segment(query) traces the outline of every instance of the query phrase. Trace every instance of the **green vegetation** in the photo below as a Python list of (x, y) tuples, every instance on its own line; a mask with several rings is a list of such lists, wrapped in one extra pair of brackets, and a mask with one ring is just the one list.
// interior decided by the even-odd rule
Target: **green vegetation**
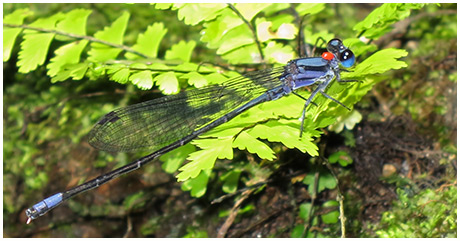
[[(448, 206), (456, 202), (456, 185), (438, 190), (441, 185), (454, 183), (456, 174), (448, 170), (456, 158), (456, 145), (451, 136), (451, 124), (457, 120), (450, 102), (456, 92), (445, 93), (456, 81), (456, 70), (450, 67), (456, 33), (456, 4), (396, 4), (370, 5), (328, 4), (164, 4), (4, 4), (3, 34), (4, 86), (4, 219), (6, 236), (87, 237), (107, 236), (214, 237), (220, 234), (229, 237), (338, 237), (342, 235), (368, 237), (456, 237), (456, 213), (446, 211)], [(350, 112), (330, 100), (318, 95), (307, 111), (304, 134), (299, 138), (299, 119), (304, 100), (293, 95), (257, 106), (187, 144), (161, 157), (160, 161), (75, 198), (25, 228), (24, 210), (44, 197), (82, 183), (86, 180), (135, 160), (147, 153), (101, 153), (86, 144), (85, 137), (100, 117), (118, 107), (211, 84), (218, 84), (248, 71), (285, 66), (288, 61), (297, 57), (299, 25), (303, 28), (306, 44), (311, 48), (320, 37), (326, 40), (339, 36), (356, 55), (359, 63), (342, 74), (342, 79), (360, 80), (354, 83), (333, 83), (326, 92), (354, 110)], [(408, 152), (411, 172), (403, 171), (405, 163), (380, 155), (382, 162), (400, 165), (399, 178), (377, 180), (399, 191), (391, 207), (373, 213), (382, 217), (381, 222), (361, 218), (368, 200), (356, 200), (356, 196), (372, 195), (358, 188), (366, 185), (352, 167), (365, 162), (357, 152), (363, 147), (357, 130), (371, 122), (391, 119), (392, 115), (410, 114), (413, 127), (426, 137), (423, 143), (424, 150), (394, 149)], [(402, 188), (412, 179), (422, 180), (421, 175), (433, 183), (412, 183), (410, 196)], [(411, 25), (398, 35), (393, 30), (395, 26), (405, 26), (407, 21)], [(272, 229), (264, 230), (259, 222), (273, 223)], [(401, 43), (395, 47), (385, 42), (397, 38)], [(311, 92), (302, 90), (297, 93), (306, 98)], [(335, 137), (340, 143), (330, 144)]]
[(383, 212), (380, 226), (376, 230), (378, 237), (387, 238), (430, 237), (457, 238), (457, 190), (456, 186), (449, 186), (443, 187), (437, 190), (429, 189), (421, 190), (417, 195), (408, 195), (403, 189), (397, 189), (399, 200), (395, 202), (391, 211)]

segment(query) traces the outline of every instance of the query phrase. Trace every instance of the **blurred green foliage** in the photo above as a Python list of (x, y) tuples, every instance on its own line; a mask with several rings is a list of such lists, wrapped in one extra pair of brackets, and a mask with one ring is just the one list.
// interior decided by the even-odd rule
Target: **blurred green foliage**
[(375, 229), (376, 233), (379, 238), (457, 238), (457, 189), (456, 185), (447, 185), (436, 190), (430, 189), (422, 190), (415, 195), (408, 193), (402, 189), (397, 189), (399, 200), (394, 203), (391, 210), (383, 213), (381, 222)]

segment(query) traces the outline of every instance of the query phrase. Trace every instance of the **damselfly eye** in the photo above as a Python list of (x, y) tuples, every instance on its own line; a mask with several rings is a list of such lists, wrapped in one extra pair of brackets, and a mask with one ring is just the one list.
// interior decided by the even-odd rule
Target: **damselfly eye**
[(328, 50), (330, 48), (337, 49), (341, 47), (339, 46), (343, 46), (342, 41), (339, 39), (333, 39), (328, 42), (328, 48), (327, 46)]
[(355, 57), (352, 51), (348, 49), (346, 49), (346, 50), (340, 53), (340, 57), (339, 59), (342, 65), (347, 68), (352, 66), (355, 62)]

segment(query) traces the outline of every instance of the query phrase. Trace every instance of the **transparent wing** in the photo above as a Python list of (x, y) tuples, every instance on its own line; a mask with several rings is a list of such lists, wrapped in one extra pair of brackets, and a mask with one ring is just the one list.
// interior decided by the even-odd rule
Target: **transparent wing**
[(90, 132), (88, 138), (89, 143), (96, 148), (107, 151), (114, 152), (120, 151), (125, 152), (144, 150), (155, 151), (189, 135), (194, 131), (208, 124), (275, 87), (283, 84), (279, 79), (282, 73), (283, 67), (273, 69), (250, 72), (244, 76), (235, 78), (218, 85), (212, 85), (179, 93), (175, 95), (167, 96), (117, 109), (107, 114), (99, 120)]

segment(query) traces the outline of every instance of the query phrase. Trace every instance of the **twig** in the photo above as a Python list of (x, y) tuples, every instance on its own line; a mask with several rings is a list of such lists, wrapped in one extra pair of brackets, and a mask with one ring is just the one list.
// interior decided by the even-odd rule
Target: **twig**
[(315, 172), (314, 181), (314, 185), (313, 192), (311, 196), (311, 202), (310, 209), (308, 214), (308, 218), (306, 226), (305, 226), (301, 237), (305, 237), (306, 235), (309, 231), (311, 224), (312, 218), (311, 218), (313, 213), (314, 205), (316, 199), (317, 193), (318, 184), (319, 178), (319, 171), (317, 171)]
[(15, 28), (19, 28), (33, 30), (41, 32), (49, 33), (53, 33), (59, 35), (65, 36), (78, 39), (82, 39), (87, 40), (91, 42), (94, 42), (121, 49), (127, 52), (129, 52), (140, 56), (144, 58), (148, 58), (150, 57), (129, 47), (124, 45), (115, 44), (110, 42), (98, 39), (91, 36), (80, 35), (71, 33), (69, 33), (57, 30), (40, 28), (38, 27), (34, 27), (27, 25), (20, 25), (10, 24), (4, 23), (3, 26), (6, 27)]
[(250, 29), (252, 33), (258, 49), (260, 55), (262, 60), (264, 60), (264, 56), (263, 52), (261, 48), (261, 45), (258, 39), (257, 34), (257, 33), (254, 28), (244, 17), (233, 5), (233, 4), (228, 3), (229, 8), (237, 14), (249, 28)]
[[(217, 198), (212, 201), (211, 202), (212, 206), (214, 204), (220, 203), (226, 199), (236, 195), (244, 192), (251, 189), (256, 189), (262, 186), (273, 182), (274, 180), (273, 178), (269, 178), (271, 179), (264, 180), (247, 187), (243, 188), (240, 189), (232, 193), (226, 194)], [(297, 171), (288, 175), (287, 174), (287, 178), (292, 178), (302, 174), (304, 174), (304, 172), (300, 170), (298, 171)]]
[(237, 215), (242, 203), (254, 192), (254, 189), (250, 189), (252, 190), (248, 190), (243, 193), (241, 198), (236, 202), (232, 208), (228, 217), (225, 222), (218, 231), (217, 238), (224, 238), (226, 235), (228, 230), (233, 223)]
[(244, 234), (250, 231), (256, 227), (270, 220), (271, 218), (276, 217), (286, 210), (282, 209), (278, 209), (280, 210), (276, 210), (270, 214), (266, 216), (262, 217), (240, 232), (235, 234), (233, 237), (235, 237), (239, 238)]
[(129, 238), (129, 235), (132, 231), (132, 221), (130, 215), (128, 215), (127, 218), (127, 229), (124, 235), (123, 234), (123, 238)]
[(344, 211), (344, 204), (343, 202), (344, 198), (341, 191), (339, 183), (339, 180), (336, 174), (332, 168), (332, 167), (327, 159), (322, 156), (321, 157), (323, 160), (323, 162), (327, 167), (335, 179), (336, 180), (338, 193), (337, 194), (337, 199), (336, 199), (339, 203), (339, 207), (341, 226), (341, 238), (346, 238), (346, 225), (345, 227), (346, 217)]

